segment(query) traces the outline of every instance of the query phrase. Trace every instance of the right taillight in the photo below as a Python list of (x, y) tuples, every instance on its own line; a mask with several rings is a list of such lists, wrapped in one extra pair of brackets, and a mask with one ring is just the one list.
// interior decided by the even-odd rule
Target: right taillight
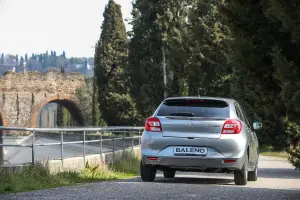
[(237, 120), (228, 120), (224, 123), (222, 131), (222, 134), (238, 134), (240, 133), (242, 129), (242, 125), (241, 121)]
[(147, 119), (145, 125), (145, 129), (146, 131), (155, 132), (161, 132), (162, 130), (160, 120), (156, 117), (151, 117)]

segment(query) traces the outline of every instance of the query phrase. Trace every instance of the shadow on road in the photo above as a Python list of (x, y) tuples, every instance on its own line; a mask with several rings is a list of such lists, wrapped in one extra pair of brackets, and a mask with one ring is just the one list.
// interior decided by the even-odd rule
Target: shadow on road
[(182, 177), (178, 177), (180, 178), (168, 179), (162, 178), (158, 178), (154, 181), (156, 182), (165, 183), (171, 183), (188, 184), (206, 184), (223, 185), (228, 185), (228, 184), (233, 182), (233, 179), (228, 179), (210, 178), (194, 178)]
[[(177, 177), (169, 179), (165, 178), (161, 176), (157, 176), (155, 180), (155, 181), (151, 183), (163, 183), (182, 184), (200, 184), (204, 185), (208, 184), (217, 185), (229, 185), (234, 184), (234, 181), (232, 177), (232, 179), (224, 178), (217, 178), (203, 177), (199, 178), (193, 177)], [(138, 177), (134, 178), (125, 180), (118, 181), (120, 182), (143, 182), (140, 177)]]

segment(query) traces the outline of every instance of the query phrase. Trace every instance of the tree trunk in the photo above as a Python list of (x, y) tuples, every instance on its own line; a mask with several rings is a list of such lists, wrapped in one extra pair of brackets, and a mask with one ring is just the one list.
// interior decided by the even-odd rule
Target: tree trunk
[(96, 108), (96, 84), (95, 76), (93, 77), (93, 81), (92, 96), (92, 126), (96, 126), (96, 109), (98, 109), (100, 108)]
[[(2, 146), (0, 146), (0, 165), (4, 163), (4, 147)], [(0, 130), (0, 144), (3, 144), (3, 130)]]
[(168, 95), (167, 92), (167, 79), (166, 66), (165, 51), (165, 49), (163, 45), (162, 46), (162, 51), (163, 61), (163, 65), (164, 81), (164, 98), (166, 99)]

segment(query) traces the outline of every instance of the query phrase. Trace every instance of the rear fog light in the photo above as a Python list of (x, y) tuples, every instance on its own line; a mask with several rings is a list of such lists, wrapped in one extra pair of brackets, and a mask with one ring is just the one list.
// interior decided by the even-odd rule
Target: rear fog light
[(227, 163), (235, 163), (235, 160), (225, 160), (222, 162)]
[(158, 157), (147, 157), (147, 160), (154, 161), (158, 160)]

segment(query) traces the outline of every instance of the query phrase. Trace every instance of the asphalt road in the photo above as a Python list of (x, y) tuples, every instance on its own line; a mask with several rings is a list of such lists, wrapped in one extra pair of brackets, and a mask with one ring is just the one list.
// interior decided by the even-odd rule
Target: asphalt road
[(257, 182), (249, 182), (247, 186), (238, 186), (234, 185), (232, 175), (192, 173), (181, 173), (177, 175), (175, 179), (164, 179), (160, 173), (154, 183), (147, 183), (141, 182), (140, 178), (126, 180), (92, 183), (68, 187), (64, 187), (46, 190), (0, 196), (2, 200), (28, 199), (32, 200), (49, 199), (62, 199), (66, 200), (85, 199), (98, 199), (119, 200), (126, 199), (131, 200), (138, 199), (136, 200), (161, 199), (159, 200), (176, 199), (180, 200), (187, 199), (216, 200), (227, 200), (239, 199), (244, 200), (248, 199), (255, 200), (300, 200), (300, 172), (295, 170), (286, 160), (270, 157), (261, 156), (259, 166), (259, 178)]

